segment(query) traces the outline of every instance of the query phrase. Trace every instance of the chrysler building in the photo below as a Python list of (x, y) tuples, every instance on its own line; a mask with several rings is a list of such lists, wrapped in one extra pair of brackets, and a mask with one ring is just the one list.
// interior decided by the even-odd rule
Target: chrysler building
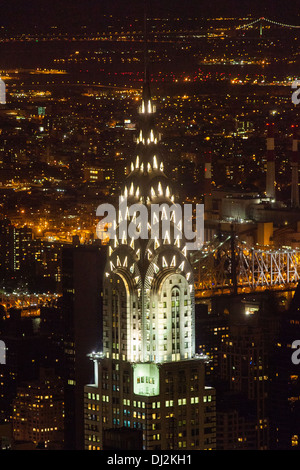
[[(193, 274), (183, 233), (182, 219), (175, 210), (176, 202), (171, 183), (164, 172), (164, 164), (160, 152), (159, 136), (155, 127), (155, 107), (151, 95), (148, 74), (146, 69), (139, 112), (139, 122), (136, 149), (131, 161), (130, 172), (124, 182), (119, 201), (127, 201), (127, 210), (117, 210), (116, 228), (124, 227), (114, 236), (110, 238), (104, 275), (103, 296), (103, 350), (91, 353), (90, 357), (94, 364), (94, 382), (85, 386), (85, 449), (102, 450), (105, 430), (124, 428), (140, 430), (144, 450), (188, 449), (193, 450), (214, 449), (216, 437), (215, 390), (205, 385), (205, 366), (208, 358), (195, 353), (194, 285)], [(145, 222), (140, 206), (149, 210), (155, 205), (160, 209)], [(135, 236), (129, 228), (130, 224), (136, 231)]]

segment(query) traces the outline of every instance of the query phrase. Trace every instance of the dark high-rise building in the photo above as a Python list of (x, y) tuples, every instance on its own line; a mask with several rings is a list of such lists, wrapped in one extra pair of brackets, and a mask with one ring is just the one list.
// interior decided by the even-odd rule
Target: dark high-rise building
[(12, 252), (13, 246), (12, 239), (12, 235), (13, 227), (9, 220), (5, 219), (0, 221), (0, 245), (1, 249), (0, 250), (0, 274), (3, 279), (7, 273), (7, 272), (12, 270), (12, 265), (9, 254)]
[(15, 227), (9, 220), (5, 219), (0, 221), (0, 275), (4, 277), (10, 274), (18, 274), (22, 275), (28, 266), (29, 258), (29, 247), (33, 237), (32, 230), (28, 227)]
[(79, 450), (83, 448), (83, 387), (91, 379), (93, 372), (92, 364), (87, 356), (91, 351), (96, 350), (102, 345), (98, 341), (102, 338), (99, 334), (102, 330), (102, 287), (104, 264), (104, 255), (107, 247), (96, 245), (80, 245), (63, 248), (62, 259), (62, 308), (64, 327), (64, 355), (65, 367), (64, 376), (65, 382), (64, 386), (65, 392), (65, 443), (66, 449), (75, 449)]
[(55, 375), (53, 370), (41, 368), (39, 376), (36, 380), (25, 381), (18, 386), (16, 395), (13, 401), (13, 408), (12, 412), (13, 424), (13, 435), (14, 443), (22, 442), (33, 443), (37, 446), (41, 445), (45, 448), (55, 448), (62, 449), (63, 445), (64, 412), (62, 380)]
[(271, 361), (274, 345), (279, 331), (279, 311), (275, 296), (272, 292), (257, 293), (240, 295), (217, 296), (211, 300), (210, 312), (203, 310), (199, 313), (197, 338), (199, 344), (212, 359), (212, 369), (210, 376), (212, 383), (216, 389), (217, 397), (217, 449), (222, 450), (267, 450), (270, 445), (270, 417), (268, 403), (270, 392), (270, 383)]
[(45, 292), (49, 291), (54, 292), (60, 292), (61, 280), (61, 262), (62, 250), (65, 245), (60, 242), (52, 242), (40, 239), (37, 238), (31, 241), (27, 248), (28, 254), (26, 268), (23, 272), (23, 274), (26, 278), (28, 282), (29, 288), (35, 292)]
[(13, 248), (14, 248), (12, 256), (13, 256), (13, 271), (18, 271), (22, 272), (23, 269), (26, 269), (27, 264), (28, 266), (29, 252), (28, 247), (33, 238), (33, 236), (31, 228), (25, 226), (23, 227), (14, 227), (13, 234)]
[(12, 401), (15, 397), (18, 385), (23, 381), (35, 380), (38, 376), (40, 366), (44, 366), (50, 353), (48, 337), (39, 333), (39, 318), (21, 318), (21, 310), (9, 309), (9, 318), (6, 318), (0, 322), (0, 336), (5, 345), (6, 351), (6, 359), (5, 364), (0, 364), (0, 422), (10, 422), (12, 414)]
[(279, 333), (273, 349), (271, 357), (270, 378), (270, 392), (268, 408), (270, 419), (270, 446), (271, 450), (300, 450), (300, 444), (300, 364), (299, 360), (300, 356), (296, 349), (292, 347), (293, 343), (300, 341), (300, 286), (298, 285), (288, 311), (281, 314)]

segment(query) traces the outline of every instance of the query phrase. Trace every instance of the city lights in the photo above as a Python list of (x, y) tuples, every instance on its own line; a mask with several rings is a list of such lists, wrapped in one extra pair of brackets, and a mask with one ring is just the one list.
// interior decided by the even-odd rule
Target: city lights
[[(300, 383), (299, 362), (300, 314), (299, 81), (300, 20), (296, 4), (282, 5), (253, 0), (247, 7), (241, 2), (152, 2), (72, 2), (68, 5), (32, 0), (29, 5), (17, 0), (15, 12), (9, 3), (1, 9), (0, 41), (0, 450), (96, 450), (100, 463), (142, 465), (185, 464), (199, 466), (201, 451), (236, 450), (300, 450)], [(122, 451), (132, 454), (125, 461)]]

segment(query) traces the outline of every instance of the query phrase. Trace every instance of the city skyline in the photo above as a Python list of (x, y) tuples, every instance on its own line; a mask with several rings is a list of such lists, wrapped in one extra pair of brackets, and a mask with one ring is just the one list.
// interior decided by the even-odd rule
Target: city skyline
[[(6, 88), (0, 107), (0, 345), (6, 345), (0, 364), (0, 449), (88, 450), (141, 453), (146, 451), (188, 454), (203, 450), (300, 450), (299, 407), (300, 382), (294, 348), (299, 338), (300, 222), (299, 181), (299, 107), (298, 103), (300, 20), (296, 6), (290, 3), (284, 12), (280, 2), (190, 2), (186, 5), (148, 1), (146, 16), (143, 2), (14, 2), (9, 3), (0, 20), (0, 77)], [(108, 208), (114, 208), (115, 220), (102, 219)], [(197, 247), (187, 244), (200, 231)], [(107, 229), (122, 229), (107, 240)], [(144, 208), (150, 218), (141, 218)], [(121, 211), (124, 200), (129, 206)]]

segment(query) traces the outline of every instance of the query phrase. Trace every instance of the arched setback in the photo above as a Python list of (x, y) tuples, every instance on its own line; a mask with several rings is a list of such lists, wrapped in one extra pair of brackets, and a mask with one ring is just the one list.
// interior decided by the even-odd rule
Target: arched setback
[(130, 361), (141, 361), (141, 302), (139, 292), (142, 290), (134, 287), (132, 279), (125, 270), (119, 269), (111, 273), (104, 284), (103, 305), (103, 350), (105, 357), (115, 359)]
[(156, 362), (161, 362), (174, 361), (191, 358), (194, 352), (194, 337), (192, 328), (194, 320), (194, 312), (193, 301), (187, 280), (181, 273), (175, 272), (171, 272), (164, 277), (158, 290), (153, 290), (150, 295), (149, 322), (149, 328), (146, 345), (148, 360)]

